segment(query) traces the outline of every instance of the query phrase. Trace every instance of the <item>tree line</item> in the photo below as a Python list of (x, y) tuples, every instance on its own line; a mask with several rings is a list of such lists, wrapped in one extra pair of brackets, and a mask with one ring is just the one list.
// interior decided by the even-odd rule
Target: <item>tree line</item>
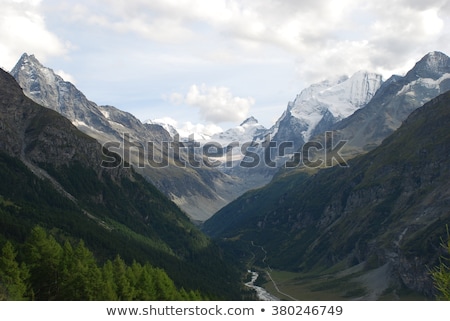
[(197, 291), (187, 291), (182, 288), (178, 289), (163, 269), (135, 262), (128, 265), (118, 254), (113, 260), (108, 260), (101, 265), (97, 261), (92, 252), (87, 248), (82, 240), (77, 242), (59, 242), (42, 227), (37, 226), (33, 228), (30, 235), (24, 243), (14, 246), (9, 240), (3, 245), (0, 256), (0, 300), (79, 300), (86, 301), (93, 300), (97, 301), (138, 300), (152, 301), (159, 300), (204, 300), (209, 299)]

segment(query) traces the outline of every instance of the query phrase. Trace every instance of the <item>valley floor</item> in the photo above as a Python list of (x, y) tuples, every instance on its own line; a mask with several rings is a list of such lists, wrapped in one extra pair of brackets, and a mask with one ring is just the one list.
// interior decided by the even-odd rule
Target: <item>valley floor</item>
[(355, 266), (350, 269), (334, 274), (319, 274), (315, 275), (274, 270), (269, 271), (270, 279), (261, 286), (270, 293), (278, 297), (282, 300), (292, 301), (296, 300), (301, 301), (332, 301), (355, 300), (404, 300), (417, 301), (426, 300), (425, 297), (406, 289), (401, 290), (390, 288), (389, 283), (386, 277), (388, 266), (384, 266), (370, 271), (362, 271), (362, 266)]

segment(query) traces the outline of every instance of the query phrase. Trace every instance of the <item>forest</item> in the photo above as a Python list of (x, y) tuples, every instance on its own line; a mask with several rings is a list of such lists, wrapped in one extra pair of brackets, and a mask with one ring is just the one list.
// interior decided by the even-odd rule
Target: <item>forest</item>
[(101, 266), (92, 253), (81, 240), (74, 244), (67, 240), (62, 244), (58, 241), (42, 227), (35, 226), (26, 241), (15, 246), (8, 240), (2, 247), (0, 259), (0, 300), (94, 300), (98, 301), (123, 300), (143, 300), (147, 301), (158, 300), (208, 300), (197, 291), (186, 291), (182, 288), (178, 289), (163, 269), (153, 267), (149, 263), (141, 264), (135, 261), (128, 266), (118, 254), (113, 260), (106, 260)]

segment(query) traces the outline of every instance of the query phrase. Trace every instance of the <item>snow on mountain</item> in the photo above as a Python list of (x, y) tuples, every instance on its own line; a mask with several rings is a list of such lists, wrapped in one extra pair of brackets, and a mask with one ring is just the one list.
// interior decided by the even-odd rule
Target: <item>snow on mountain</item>
[(213, 135), (219, 132), (223, 132), (222, 128), (214, 124), (200, 124), (202, 123), (194, 124), (190, 121), (180, 124), (175, 120), (170, 117), (164, 117), (159, 119), (147, 120), (146, 119), (145, 123), (150, 124), (154, 124), (162, 126), (166, 130), (170, 133), (171, 137), (173, 138), (178, 134), (180, 141), (190, 141), (194, 140), (197, 142), (206, 142), (211, 140)]
[[(446, 73), (439, 78), (438, 79), (426, 78), (420, 78), (405, 85), (403, 87), (397, 94), (397, 96), (401, 96), (402, 95), (407, 94), (411, 96), (415, 96), (414, 87), (419, 86), (426, 87), (424, 88), (431, 89), (437, 89), (441, 86), (442, 82), (450, 80), (450, 73)], [(423, 101), (422, 104), (426, 102), (427, 101)]]
[(364, 107), (345, 119), (337, 123), (331, 128), (334, 132), (336, 139), (345, 140), (347, 144), (341, 153), (351, 155), (368, 151), (379, 145), (386, 137), (399, 128), (408, 116), (415, 110), (439, 95), (450, 90), (450, 58), (441, 52), (431, 52), (418, 61), (412, 69), (407, 72), (405, 76), (393, 76), (383, 83), (373, 99)]
[(172, 137), (178, 134), (181, 141), (193, 140), (200, 143), (201, 145), (212, 142), (218, 143), (225, 146), (233, 142), (245, 143), (253, 141), (255, 138), (265, 134), (269, 131), (263, 125), (259, 124), (257, 119), (252, 116), (245, 120), (239, 125), (224, 131), (219, 126), (212, 124), (192, 124), (191, 122), (187, 122), (180, 125), (173, 119), (168, 117), (164, 118), (144, 121), (145, 123), (152, 124), (156, 124), (161, 126), (170, 133)]
[(229, 129), (223, 132), (215, 134), (211, 137), (214, 141), (219, 143), (225, 146), (232, 142), (238, 142), (241, 144), (248, 142), (252, 142), (257, 136), (264, 135), (268, 130), (264, 126), (258, 123), (257, 119), (252, 116), (243, 121), (239, 126)]
[(143, 124), (158, 125), (162, 127), (169, 133), (171, 137), (173, 137), (179, 134), (176, 128), (175, 127), (176, 122), (170, 119), (157, 119), (153, 120), (149, 119), (143, 122), (145, 123)]
[[(382, 76), (378, 74), (372, 73), (365, 71), (358, 71), (352, 77), (343, 76), (315, 84), (305, 89), (298, 95), (294, 101), (289, 103), (287, 112), (283, 114), (281, 118), (289, 116), (297, 118), (304, 127), (301, 133), (305, 142), (309, 140), (312, 134), (317, 126), (325, 116), (332, 117), (334, 123), (349, 116), (358, 109), (364, 106), (370, 101), (382, 84)], [(277, 122), (280, 126), (281, 119)]]
[(419, 78), (427, 78), (436, 79), (440, 78), (443, 74), (450, 73), (450, 58), (446, 54), (437, 51), (433, 51), (424, 56), (421, 60), (416, 63), (413, 69), (408, 72), (405, 77), (409, 80), (413, 80)]
[(397, 96), (407, 95), (410, 97), (414, 97), (419, 100), (419, 105), (422, 105), (435, 96), (439, 94), (446, 88), (447, 88), (450, 81), (450, 58), (443, 53), (434, 51), (436, 52), (431, 52), (422, 58), (404, 78), (410, 82), (405, 84), (397, 94)]

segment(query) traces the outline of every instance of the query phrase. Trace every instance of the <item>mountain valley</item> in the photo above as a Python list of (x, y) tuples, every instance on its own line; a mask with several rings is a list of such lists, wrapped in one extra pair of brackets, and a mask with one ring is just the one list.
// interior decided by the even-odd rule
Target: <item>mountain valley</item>
[[(440, 52), (430, 52), (419, 60), (404, 76), (394, 75), (386, 80), (379, 74), (367, 71), (331, 78), (305, 88), (292, 100), (272, 127), (264, 128), (253, 115), (237, 126), (217, 134), (183, 137), (169, 124), (150, 121), (142, 122), (131, 114), (109, 105), (99, 106), (49, 68), (42, 65), (34, 55), (23, 54), (9, 74), (0, 69), (0, 247), (9, 242), (18, 250), (18, 260), (28, 264), (25, 253), (33, 234), (40, 228), (62, 245), (67, 241), (74, 246), (80, 239), (84, 243), (100, 265), (123, 261), (136, 271), (148, 265), (163, 270), (175, 293), (171, 298), (234, 300), (257, 298), (244, 286), (247, 270), (258, 271), (261, 284), (274, 295), (287, 300), (383, 300), (434, 299), (437, 293), (429, 272), (446, 253), (441, 245), (450, 221), (450, 129), (450, 58)], [(35, 297), (43, 299), (60, 299), (62, 294), (56, 291), (50, 296)], [(280, 286), (286, 295), (277, 294)], [(0, 281), (0, 300), (3, 293)]]
[(441, 243), (445, 236), (445, 227), (450, 223), (449, 208), (449, 152), (450, 134), (448, 127), (450, 120), (450, 92), (446, 92), (414, 111), (397, 131), (384, 140), (380, 146), (361, 156), (348, 161), (348, 167), (336, 166), (313, 172), (298, 170), (286, 170), (265, 187), (247, 193), (221, 210), (204, 224), (204, 229), (209, 235), (221, 239), (241, 255), (254, 256), (253, 244), (264, 247), (267, 257), (265, 263), (273, 269), (296, 272), (337, 279), (337, 274), (342, 273), (348, 278), (347, 271), (354, 267), (353, 280), (370, 277), (380, 272), (384, 282), (382, 287), (373, 289), (362, 287), (353, 296), (343, 290), (341, 298), (379, 299), (383, 295), (400, 296), (399, 291), (404, 288), (431, 298), (434, 294), (433, 283), (429, 274), (430, 268), (438, 263), (442, 253)]
[[(211, 298), (236, 299), (240, 298), (239, 272), (232, 263), (232, 259), (225, 260), (218, 247), (193, 225), (185, 214), (170, 200), (131, 168), (121, 167), (106, 168), (100, 166), (103, 158), (102, 147), (96, 140), (81, 132), (68, 120), (55, 111), (41, 106), (26, 97), (12, 76), (0, 70), (0, 176), (0, 243), (10, 242), (18, 248), (21, 256), (25, 248), (21, 244), (29, 238), (32, 229), (38, 226), (62, 243), (82, 241), (92, 251), (99, 262), (104, 262), (118, 256), (130, 265), (134, 262), (144, 265), (148, 264), (164, 270), (179, 290), (199, 291), (202, 296)], [(60, 293), (56, 289), (45, 296), (38, 296), (41, 282), (35, 282), (32, 290), (36, 299), (56, 299)], [(219, 288), (221, 284), (228, 284), (227, 290)]]

